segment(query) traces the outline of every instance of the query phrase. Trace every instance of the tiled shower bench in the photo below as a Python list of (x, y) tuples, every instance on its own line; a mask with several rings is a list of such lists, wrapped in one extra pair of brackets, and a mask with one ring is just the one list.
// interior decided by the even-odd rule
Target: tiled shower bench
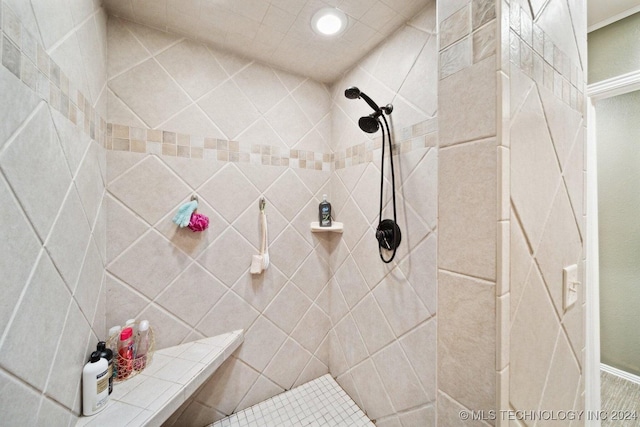
[(239, 346), (244, 341), (244, 330), (237, 331), (199, 340), (156, 351), (149, 366), (139, 374), (123, 382), (115, 384), (107, 407), (98, 414), (90, 417), (81, 417), (75, 427), (94, 426), (98, 427), (147, 426), (159, 426), (171, 416), (221, 365)]

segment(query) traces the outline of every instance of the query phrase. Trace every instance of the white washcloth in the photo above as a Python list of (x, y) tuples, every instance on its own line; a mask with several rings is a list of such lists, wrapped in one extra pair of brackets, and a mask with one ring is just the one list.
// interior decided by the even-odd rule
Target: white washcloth
[(267, 219), (264, 210), (261, 210), (261, 236), (260, 253), (253, 256), (250, 270), (251, 274), (260, 274), (269, 267), (270, 262), (269, 258), (268, 245), (268, 234)]
[(268, 230), (266, 214), (265, 214), (264, 209), (261, 213), (262, 233), (262, 239), (261, 250), (263, 257), (263, 269), (266, 270), (269, 266), (270, 263), (268, 247)]

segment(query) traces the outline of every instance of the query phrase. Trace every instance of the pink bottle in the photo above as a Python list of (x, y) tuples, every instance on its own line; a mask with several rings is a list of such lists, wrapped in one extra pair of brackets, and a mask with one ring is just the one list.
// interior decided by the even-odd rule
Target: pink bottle
[(118, 379), (122, 380), (128, 377), (131, 373), (133, 369), (134, 349), (133, 329), (130, 327), (126, 327), (121, 331), (118, 346)]

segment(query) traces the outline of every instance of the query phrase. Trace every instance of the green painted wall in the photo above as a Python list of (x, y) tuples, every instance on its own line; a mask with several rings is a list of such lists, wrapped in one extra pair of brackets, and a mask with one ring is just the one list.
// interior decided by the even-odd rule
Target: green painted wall
[(599, 215), (601, 354), (601, 362), (640, 376), (640, 90), (611, 98), (597, 101), (596, 109)]
[(640, 70), (640, 12), (588, 34), (588, 84), (594, 83), (634, 71)]

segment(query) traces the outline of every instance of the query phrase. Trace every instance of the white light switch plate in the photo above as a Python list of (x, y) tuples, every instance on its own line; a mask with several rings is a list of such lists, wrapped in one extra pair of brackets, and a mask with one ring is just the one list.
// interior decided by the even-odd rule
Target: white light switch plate
[(563, 268), (563, 306), (565, 311), (575, 304), (578, 298), (578, 286), (580, 283), (578, 280), (578, 268), (576, 264)]

